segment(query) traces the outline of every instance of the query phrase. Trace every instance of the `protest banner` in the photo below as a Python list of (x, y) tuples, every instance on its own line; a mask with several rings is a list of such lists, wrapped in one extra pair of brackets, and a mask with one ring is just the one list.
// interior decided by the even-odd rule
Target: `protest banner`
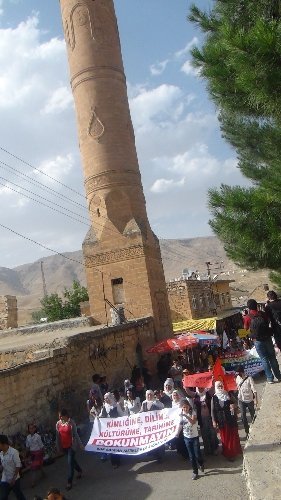
[(238, 366), (242, 365), (244, 369), (246, 374), (252, 376), (263, 371), (263, 369), (261, 361), (257, 354), (255, 354), (249, 351), (238, 351), (233, 353), (225, 353), (220, 359), (222, 365), (224, 369), (228, 372), (236, 372), (238, 367)]
[(173, 439), (177, 434), (180, 421), (180, 412), (179, 408), (166, 408), (162, 410), (143, 412), (128, 417), (108, 418), (96, 418), (94, 422), (92, 432), (88, 443), (85, 448), (87, 451), (103, 453), (110, 453), (124, 455), (140, 455), (153, 450)]
[(184, 373), (183, 382), (183, 386), (188, 388), (191, 387), (195, 387), (206, 388), (208, 389), (212, 387), (212, 383), (213, 373), (212, 371), (207, 371), (209, 372), (198, 373), (190, 375), (185, 375)]

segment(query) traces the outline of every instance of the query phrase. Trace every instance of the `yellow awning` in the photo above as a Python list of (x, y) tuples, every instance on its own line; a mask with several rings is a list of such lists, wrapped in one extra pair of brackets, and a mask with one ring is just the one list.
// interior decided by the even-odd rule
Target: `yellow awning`
[(196, 319), (186, 320), (181, 322), (175, 323), (173, 323), (173, 331), (175, 334), (182, 331), (186, 330), (190, 331), (203, 330), (214, 330), (216, 327), (216, 322), (218, 318), (216, 317), (210, 317), (212, 318)]

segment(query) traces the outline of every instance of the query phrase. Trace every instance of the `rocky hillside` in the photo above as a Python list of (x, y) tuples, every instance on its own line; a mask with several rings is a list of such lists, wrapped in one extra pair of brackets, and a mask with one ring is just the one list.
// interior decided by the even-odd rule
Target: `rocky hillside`
[[(264, 297), (263, 284), (269, 283), (267, 271), (249, 272), (239, 268), (227, 258), (221, 243), (216, 237), (203, 237), (180, 240), (161, 240), (161, 248), (166, 280), (181, 276), (183, 269), (197, 270), (202, 273), (206, 272), (206, 262), (211, 262), (212, 275), (216, 274), (225, 279), (236, 280), (232, 285), (234, 301), (235, 304), (244, 304), (248, 296), (257, 294), (262, 297), (257, 297), (259, 301)], [(70, 287), (74, 279), (85, 285), (85, 277), (83, 266), (76, 261), (82, 261), (82, 252), (78, 251), (64, 254), (72, 260), (67, 260), (60, 256), (56, 255), (44, 258), (32, 263), (23, 265), (12, 269), (0, 268), (0, 294), (5, 295), (9, 294), (18, 296), (19, 323), (24, 324), (30, 321), (32, 311), (40, 308), (40, 300), (43, 295), (42, 279), (40, 262), (43, 261), (47, 289), (47, 293), (62, 292), (65, 287)]]

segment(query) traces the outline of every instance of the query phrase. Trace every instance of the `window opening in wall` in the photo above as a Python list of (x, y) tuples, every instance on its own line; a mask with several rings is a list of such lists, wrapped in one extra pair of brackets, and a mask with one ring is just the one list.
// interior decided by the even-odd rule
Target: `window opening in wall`
[(123, 279), (121, 276), (120, 278), (116, 278), (111, 280), (112, 287), (113, 303), (114, 304), (123, 304), (125, 301), (125, 297), (123, 283)]
[(226, 300), (229, 305), (231, 302), (230, 294), (228, 291), (226, 294)]
[(100, 215), (100, 211), (98, 207), (97, 210), (97, 214), (99, 218), (101, 214)]
[(223, 292), (221, 295), (221, 303), (223, 307), (225, 304), (225, 295)]

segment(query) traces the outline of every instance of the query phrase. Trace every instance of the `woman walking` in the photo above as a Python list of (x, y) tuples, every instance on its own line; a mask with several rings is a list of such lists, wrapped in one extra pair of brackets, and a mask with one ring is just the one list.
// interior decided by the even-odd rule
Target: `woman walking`
[(28, 424), (28, 434), (26, 440), (26, 447), (28, 456), (30, 456), (31, 462), (30, 469), (31, 467), (31, 487), (35, 487), (35, 483), (36, 475), (37, 471), (40, 471), (42, 477), (44, 476), (43, 467), (44, 450), (44, 446), (41, 437), (37, 432), (37, 427), (33, 424)]
[(211, 415), (211, 397), (207, 389), (201, 388), (196, 388), (196, 396), (194, 402), (195, 408), (197, 412), (197, 417), (199, 425), (201, 430), (201, 434), (203, 442), (205, 455), (216, 455), (218, 450), (219, 442), (217, 437), (217, 433), (213, 426)]
[(56, 425), (56, 436), (57, 446), (58, 450), (63, 452), (67, 457), (68, 467), (68, 478), (66, 488), (68, 490), (72, 489), (72, 485), (74, 474), (74, 470), (78, 471), (77, 478), (79, 480), (82, 476), (82, 470), (75, 458), (75, 451), (79, 448), (84, 450), (84, 447), (77, 432), (77, 428), (74, 420), (70, 418), (68, 411), (66, 409), (62, 409), (59, 414), (59, 420)]
[(198, 431), (197, 424), (197, 418), (196, 413), (191, 406), (188, 400), (184, 399), (186, 400), (182, 400), (181, 407), (181, 419), (178, 431), (178, 435), (182, 429), (183, 433), (184, 441), (188, 452), (189, 458), (191, 462), (193, 471), (192, 479), (195, 480), (198, 478), (198, 467), (204, 474), (204, 464), (202, 456), (200, 451), (200, 447)]
[[(119, 405), (116, 401), (114, 396), (113, 393), (109, 392), (104, 395), (104, 402), (99, 418), (116, 418), (124, 415)], [(114, 469), (118, 468), (120, 465), (120, 456), (117, 454), (110, 454), (111, 463)], [(104, 455), (103, 458), (105, 458)]]
[(230, 461), (234, 461), (236, 456), (242, 453), (242, 451), (238, 431), (238, 427), (235, 403), (230, 397), (227, 391), (224, 390), (223, 382), (219, 381), (215, 381), (215, 393), (212, 399), (211, 409), (213, 425), (215, 429), (219, 429), (222, 446), (222, 454)]

